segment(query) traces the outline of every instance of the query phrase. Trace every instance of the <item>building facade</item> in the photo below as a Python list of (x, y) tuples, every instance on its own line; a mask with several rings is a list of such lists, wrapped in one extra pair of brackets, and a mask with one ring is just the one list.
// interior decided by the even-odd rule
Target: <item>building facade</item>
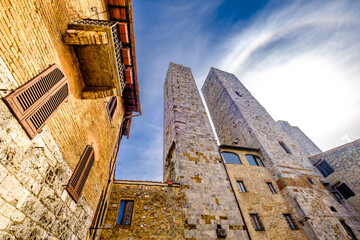
[(99, 224), (98, 216), (102, 211), (114, 172), (117, 153), (123, 135), (128, 136), (133, 113), (141, 111), (139, 98), (131, 1), (43, 1), (1, 1), (0, 18), (0, 96), (0, 239), (86, 239), (94, 236)]

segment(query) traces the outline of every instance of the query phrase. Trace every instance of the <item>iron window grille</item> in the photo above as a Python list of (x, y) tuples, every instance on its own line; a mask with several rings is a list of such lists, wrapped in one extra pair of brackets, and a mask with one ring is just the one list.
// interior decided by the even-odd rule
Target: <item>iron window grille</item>
[(267, 184), (270, 190), (273, 194), (276, 194), (276, 191), (271, 182), (267, 182)]
[(291, 215), (292, 214), (283, 214), (284, 218), (285, 216), (286, 221), (289, 226), (291, 230), (297, 230), (299, 229), (296, 224), (294, 220)]
[(247, 192), (245, 187), (243, 181), (237, 181), (237, 184), (239, 188), (240, 192)]
[(265, 229), (262, 223), (258, 214), (250, 214), (251, 219), (253, 224), (256, 231), (265, 231)]

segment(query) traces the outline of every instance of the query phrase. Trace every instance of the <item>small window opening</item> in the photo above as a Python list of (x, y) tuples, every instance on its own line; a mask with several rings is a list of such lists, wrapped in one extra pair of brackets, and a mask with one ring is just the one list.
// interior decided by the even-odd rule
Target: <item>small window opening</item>
[(346, 199), (347, 199), (355, 195), (355, 193), (344, 183), (343, 182), (340, 186), (336, 187), (336, 190)]
[(344, 198), (336, 191), (335, 191), (333, 192), (332, 193), (337, 200), (339, 201)]
[(240, 97), (242, 97), (242, 94), (240, 92), (236, 91), (234, 92)]
[(280, 141), (278, 142), (287, 154), (291, 154), (291, 152), (287, 146), (283, 141)]
[(314, 183), (312, 179), (311, 178), (307, 178), (308, 182), (313, 185)]
[(332, 205), (330, 208), (332, 212), (337, 212), (337, 211)]
[(246, 189), (244, 185), (243, 181), (237, 181), (237, 182), (240, 192), (246, 192)]
[(129, 225), (131, 224), (134, 201), (130, 200), (121, 200), (120, 205), (119, 213), (118, 214), (117, 225)]
[(267, 184), (270, 190), (273, 194), (276, 194), (276, 192), (271, 182), (267, 182)]
[(253, 224), (256, 231), (265, 231), (265, 230), (258, 214), (250, 214), (251, 219)]
[(299, 229), (296, 224), (291, 215), (292, 214), (283, 214), (283, 215), (285, 218), (290, 228), (290, 229), (294, 230), (298, 230)]
[(340, 220), (340, 222), (343, 227), (346, 231), (349, 236), (350, 236), (352, 240), (357, 240), (357, 239), (354, 233), (350, 227), (351, 226), (348, 226), (344, 220)]
[(237, 154), (232, 153), (228, 152), (222, 152), (221, 154), (226, 164), (227, 163), (238, 164), (242, 164), (240, 160), (240, 159)]
[(334, 171), (334, 169), (330, 166), (328, 162), (324, 160), (325, 161), (323, 161), (315, 167), (321, 172), (321, 174), (325, 177), (326, 177), (333, 173)]
[(252, 155), (245, 155), (246, 158), (249, 164), (249, 165), (254, 166), (259, 166), (263, 167), (265, 166), (260, 158), (256, 156)]

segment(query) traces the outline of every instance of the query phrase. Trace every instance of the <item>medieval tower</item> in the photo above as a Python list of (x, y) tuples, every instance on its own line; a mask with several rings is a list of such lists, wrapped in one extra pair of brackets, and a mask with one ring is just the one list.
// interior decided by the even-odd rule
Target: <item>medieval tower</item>
[(215, 239), (225, 233), (228, 239), (248, 239), (248, 235), (244, 229), (244, 223), (221, 160), (215, 138), (210, 127), (210, 123), (201, 100), (195, 81), (189, 68), (183, 66), (170, 63), (164, 86), (164, 178), (179, 182), (181, 186), (186, 239)]
[[(282, 213), (290, 225), (298, 221), (309, 239), (348, 239), (350, 234), (351, 239), (357, 239), (352, 231), (359, 227), (358, 223), (349, 211), (335, 199), (322, 183), (323, 178), (307, 157), (308, 153), (302, 151), (297, 143), (279, 126), (259, 103), (234, 75), (212, 68), (202, 88), (203, 93), (221, 144), (244, 148), (258, 149), (260, 158), (264, 161), (257, 164), (268, 169), (277, 186), (291, 208), (291, 213)], [(259, 174), (252, 174), (253, 180), (263, 177)], [(293, 220), (290, 214), (294, 214)]]

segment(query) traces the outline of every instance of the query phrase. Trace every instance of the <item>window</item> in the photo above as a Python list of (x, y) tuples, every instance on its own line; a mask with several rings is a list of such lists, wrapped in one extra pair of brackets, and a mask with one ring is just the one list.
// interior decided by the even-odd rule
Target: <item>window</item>
[(5, 102), (18, 120), (30, 138), (33, 139), (42, 129), (45, 125), (61, 106), (66, 102), (69, 97), (69, 86), (67, 78), (61, 70), (55, 64), (30, 81), (19, 88), (4, 98)]
[(240, 192), (246, 192), (246, 189), (244, 185), (243, 181), (237, 181), (237, 182)]
[(117, 225), (129, 225), (131, 224), (134, 201), (132, 200), (121, 200), (120, 205), (120, 207), (117, 221)]
[(245, 156), (249, 164), (249, 165), (254, 166), (260, 166), (264, 167), (264, 165), (262, 161), (259, 157), (252, 155), (247, 155)]
[(313, 185), (314, 183), (312, 179), (311, 178), (307, 178), (308, 182)]
[(283, 215), (285, 218), (290, 228), (290, 229), (294, 230), (298, 230), (299, 229), (296, 224), (291, 215), (289, 214), (283, 214)]
[(227, 163), (238, 164), (242, 164), (237, 154), (232, 153), (228, 152), (222, 152), (221, 154), (226, 164)]
[(334, 172), (334, 170), (325, 160), (323, 161), (315, 167), (322, 173), (322, 174), (325, 178), (326, 177), (328, 176)]
[(265, 230), (260, 219), (258, 214), (250, 214), (251, 219), (253, 223), (254, 227), (256, 231), (263, 231)]
[(340, 220), (341, 225), (342, 225), (348, 234), (351, 238), (352, 240), (356, 240), (357, 239), (354, 233), (350, 227), (348, 226), (344, 220)]
[(284, 150), (287, 154), (291, 154), (291, 152), (284, 142), (282, 141), (277, 142), (280, 144), (280, 145)]
[(236, 91), (234, 92), (240, 97), (242, 97), (242, 94), (240, 92)]
[(344, 183), (343, 182), (340, 186), (336, 187), (336, 190), (346, 199), (347, 199), (355, 195), (355, 193)]
[(340, 200), (344, 198), (337, 192), (335, 191), (333, 192), (332, 193), (339, 202)]
[(113, 117), (114, 114), (117, 107), (117, 97), (113, 96), (114, 97), (111, 97), (106, 107), (110, 123), (112, 121)]
[(84, 186), (91, 169), (92, 166), (94, 162), (94, 151), (92, 146), (88, 145), (87, 146), (84, 152), (81, 157), (75, 169), (73, 174), (70, 179), (68, 184), (66, 187), (67, 190), (74, 200), (76, 202), (78, 201), (81, 195), (82, 190)]
[(267, 184), (270, 190), (273, 194), (276, 194), (276, 192), (271, 182), (267, 182)]

